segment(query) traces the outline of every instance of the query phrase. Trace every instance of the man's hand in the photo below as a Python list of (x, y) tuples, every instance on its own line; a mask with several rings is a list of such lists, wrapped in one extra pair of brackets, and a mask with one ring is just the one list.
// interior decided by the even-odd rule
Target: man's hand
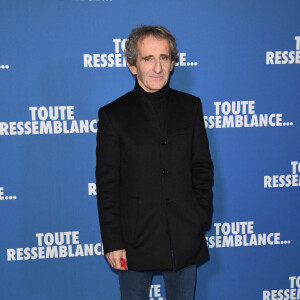
[(127, 260), (126, 255), (126, 250), (124, 249), (121, 250), (113, 251), (106, 254), (105, 255), (105, 256), (107, 259), (112, 268), (119, 270), (125, 270), (125, 268), (123, 267), (121, 267), (121, 261), (120, 259), (121, 257)]

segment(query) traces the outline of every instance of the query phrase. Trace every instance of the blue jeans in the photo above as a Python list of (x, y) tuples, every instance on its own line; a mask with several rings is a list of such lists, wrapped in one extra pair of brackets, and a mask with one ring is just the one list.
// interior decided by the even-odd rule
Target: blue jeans
[[(196, 263), (176, 271), (162, 271), (163, 276), (165, 285), (166, 297), (167, 300), (193, 300), (194, 298), (196, 279)], [(121, 300), (145, 300), (149, 299), (150, 286), (152, 281), (153, 271), (144, 271), (122, 270), (118, 271), (119, 276), (120, 290), (121, 296)]]

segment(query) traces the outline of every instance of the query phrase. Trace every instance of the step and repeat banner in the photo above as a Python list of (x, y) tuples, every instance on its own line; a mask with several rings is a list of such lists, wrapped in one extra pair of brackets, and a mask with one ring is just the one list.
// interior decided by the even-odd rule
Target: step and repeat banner
[[(99, 108), (134, 88), (134, 79), (126, 66), (123, 54), (125, 40), (132, 28), (141, 24), (166, 26), (176, 37), (179, 54), (170, 87), (196, 95), (202, 99), (205, 123), (215, 170), (213, 223), (206, 236), (211, 258), (197, 268), (196, 299), (269, 300), (300, 299), (300, 238), (299, 229), (300, 193), (300, 1), (259, 1), (217, 0), (213, 1), (69, 0), (27, 1), (21, 0), (0, 0), (0, 6), (0, 277), (0, 298), (5, 300), (88, 299), (118, 300), (120, 296), (117, 272), (110, 268), (104, 256), (98, 221), (95, 179), (97, 113)], [(155, 272), (148, 299), (165, 300), (164, 282), (161, 273)]]

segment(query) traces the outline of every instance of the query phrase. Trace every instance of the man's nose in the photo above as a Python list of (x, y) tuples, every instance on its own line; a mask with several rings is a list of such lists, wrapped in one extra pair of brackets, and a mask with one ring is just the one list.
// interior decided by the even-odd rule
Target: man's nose
[(162, 72), (162, 68), (160, 60), (157, 60), (155, 63), (154, 69), (155, 73), (161, 73)]

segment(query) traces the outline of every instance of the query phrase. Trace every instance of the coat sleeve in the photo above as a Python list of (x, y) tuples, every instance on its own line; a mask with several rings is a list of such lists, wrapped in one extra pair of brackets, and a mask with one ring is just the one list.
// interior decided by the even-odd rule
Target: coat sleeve
[(213, 194), (212, 190), (213, 180), (213, 170), (214, 166), (210, 156), (209, 145), (204, 123), (201, 101), (198, 97), (196, 118), (195, 122), (193, 135), (192, 156), (192, 178), (194, 194), (203, 216), (203, 223), (204, 227), (208, 227), (211, 223), (212, 211), (212, 202)]
[(124, 243), (121, 231), (120, 206), (120, 195), (119, 191), (120, 175), (120, 142), (119, 137), (113, 128), (108, 116), (104, 110), (100, 107), (98, 114), (99, 119), (98, 122), (96, 156), (96, 169), (95, 173), (96, 177), (97, 197), (97, 203), (100, 227), (102, 241), (105, 254), (109, 252), (124, 249)]

